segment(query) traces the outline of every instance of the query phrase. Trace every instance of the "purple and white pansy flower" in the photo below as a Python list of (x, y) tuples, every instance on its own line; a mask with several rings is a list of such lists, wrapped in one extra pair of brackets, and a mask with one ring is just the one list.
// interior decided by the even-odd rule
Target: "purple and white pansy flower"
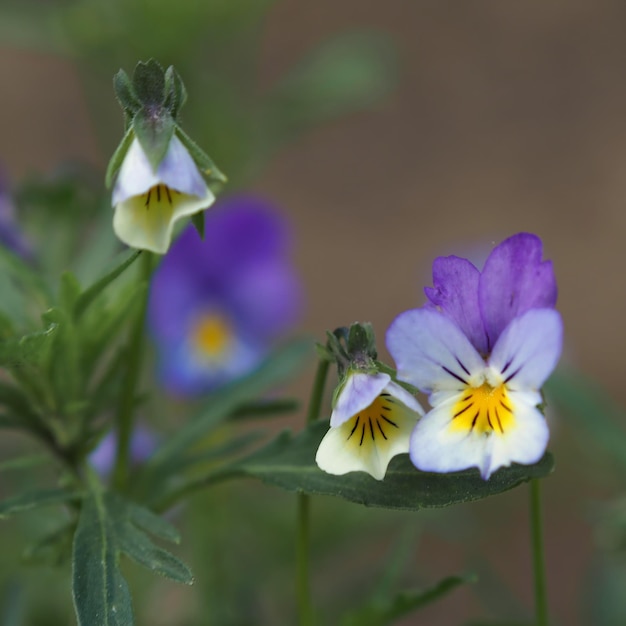
[(540, 460), (547, 446), (549, 433), (545, 418), (537, 407), (542, 401), (540, 389), (557, 364), (561, 352), (563, 328), (561, 317), (554, 309), (558, 293), (551, 261), (542, 261), (542, 242), (536, 235), (520, 233), (504, 241), (491, 252), (481, 272), (466, 259), (453, 256), (437, 258), (433, 266), (433, 287), (425, 290), (430, 303), (423, 308), (404, 312), (394, 320), (387, 332), (387, 346), (397, 365), (398, 379), (412, 384), (428, 395), (432, 408), (417, 424), (412, 433), (409, 452), (413, 464), (422, 471), (449, 472), (477, 466), (483, 478), (487, 480), (494, 471), (512, 463), (531, 464)]
[(190, 216), (209, 207), (216, 200), (193, 159), (179, 138), (174, 134), (171, 139), (166, 154), (155, 170), (151, 164), (138, 139), (133, 139), (118, 173), (112, 196), (112, 203), (115, 210), (113, 224), (114, 230), (119, 239), (133, 248), (148, 250), (163, 255), (169, 247), (175, 222), (183, 217)]
[(414, 397), (385, 373), (369, 373), (356, 371), (348, 373), (340, 390), (331, 415), (329, 430), (320, 443), (316, 456), (317, 465), (327, 473), (339, 475), (354, 471), (365, 471), (378, 481), (383, 479), (390, 461), (395, 455), (408, 452), (411, 433), (419, 416), (423, 414), (423, 409)]

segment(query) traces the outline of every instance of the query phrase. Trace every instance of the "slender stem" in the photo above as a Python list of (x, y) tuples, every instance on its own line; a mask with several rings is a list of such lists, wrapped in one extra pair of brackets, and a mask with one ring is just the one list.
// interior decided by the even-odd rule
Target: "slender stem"
[(548, 626), (548, 610), (545, 571), (543, 540), (542, 535), (541, 512), (540, 485), (539, 480), (535, 479), (530, 482), (530, 519), (534, 577), (535, 613), (535, 620), (536, 626)]
[(144, 250), (141, 255), (141, 269), (140, 280), (145, 283), (145, 293), (129, 338), (127, 348), (127, 368), (120, 396), (117, 417), (117, 447), (113, 481), (116, 487), (123, 490), (127, 485), (130, 471), (131, 457), (131, 443), (134, 421), (135, 398), (143, 361), (145, 321), (148, 297), (148, 285), (152, 267), (152, 253)]
[[(297, 597), (299, 621), (300, 626), (313, 626), (314, 620), (310, 589), (309, 562), (310, 530), (310, 497), (305, 494), (297, 494), (297, 531), (296, 548), (297, 570)], [(319, 418), (325, 384), (329, 366), (327, 361), (322, 360), (318, 364), (310, 399), (306, 421), (307, 425)]]

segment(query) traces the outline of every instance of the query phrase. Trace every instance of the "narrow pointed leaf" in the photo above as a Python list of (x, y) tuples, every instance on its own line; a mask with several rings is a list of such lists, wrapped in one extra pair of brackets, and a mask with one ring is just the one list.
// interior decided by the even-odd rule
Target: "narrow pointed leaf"
[(141, 253), (141, 251), (135, 251), (119, 265), (84, 291), (77, 300), (74, 309), (74, 317), (77, 321), (97, 296), (129, 267), (131, 266)]
[(130, 524), (126, 524), (118, 529), (118, 540), (121, 551), (127, 555), (139, 564), (159, 574), (176, 582), (187, 584), (193, 584), (193, 577), (189, 568), (169, 552), (157, 546), (143, 533)]
[(148, 110), (142, 109), (134, 116), (132, 123), (132, 127), (136, 136), (140, 143), (154, 171), (156, 171), (159, 165), (163, 160), (166, 154), (174, 132), (175, 124), (173, 119), (169, 113), (163, 108)]
[(132, 126), (129, 126), (125, 133), (125, 134), (110, 160), (107, 167), (105, 178), (105, 184), (107, 188), (111, 187), (114, 178), (121, 166), (135, 136)]
[(23, 493), (0, 502), (0, 518), (5, 518), (11, 515), (31, 510), (36, 508), (58, 504), (63, 504), (81, 499), (81, 494), (63, 489), (43, 489)]
[(473, 577), (449, 576), (427, 590), (421, 590), (401, 592), (384, 602), (368, 604), (364, 607), (345, 616), (341, 622), (341, 626), (385, 626), (422, 608), (440, 599), (462, 584), (475, 581)]
[(150, 510), (142, 506), (130, 502), (126, 504), (131, 520), (135, 525), (161, 539), (177, 544), (179, 543), (181, 538), (178, 530), (171, 524), (162, 517), (154, 513)]

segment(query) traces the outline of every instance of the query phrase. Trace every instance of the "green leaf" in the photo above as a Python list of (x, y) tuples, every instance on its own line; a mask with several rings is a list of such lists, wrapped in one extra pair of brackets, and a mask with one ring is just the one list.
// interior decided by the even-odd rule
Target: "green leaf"
[(53, 323), (48, 326), (45, 330), (28, 334), (18, 338), (8, 339), (0, 342), (0, 366), (10, 369), (15, 369), (30, 365), (39, 365), (49, 352), (58, 330), (58, 325)]
[(134, 623), (131, 598), (127, 584), (118, 568), (118, 551), (112, 531), (112, 526), (101, 493), (94, 493), (83, 501), (77, 529), (74, 538), (72, 559), (73, 563), (72, 582), (73, 597), (78, 626), (132, 626)]
[(147, 527), (157, 536), (167, 539), (178, 539), (178, 534), (167, 522), (160, 520), (151, 512), (112, 493), (104, 493), (96, 487), (84, 501), (74, 539), (73, 558), (73, 585), (74, 603), (79, 626), (94, 626), (94, 616), (98, 616), (97, 626), (132, 626), (133, 619), (131, 599), (127, 584), (119, 570), (119, 558), (122, 553), (151, 570), (175, 581), (189, 584), (193, 582), (192, 574), (182, 562), (165, 550), (155, 545), (142, 530)]
[(27, 469), (41, 465), (50, 462), (50, 456), (43, 454), (33, 454), (13, 458), (0, 462), (0, 472)]
[(135, 133), (131, 125), (126, 131), (121, 141), (117, 147), (108, 164), (105, 176), (105, 184), (107, 188), (111, 187), (114, 178), (121, 166), (133, 140), (135, 137)]
[(167, 110), (161, 107), (152, 109), (142, 109), (137, 112), (132, 121), (132, 128), (144, 151), (154, 171), (156, 171), (163, 160), (166, 154), (175, 129), (175, 122)]
[(269, 419), (286, 414), (296, 412), (301, 406), (299, 400), (292, 398), (285, 398), (274, 400), (263, 400), (255, 401), (241, 405), (231, 416), (231, 420)]
[(411, 463), (407, 454), (397, 455), (390, 463), (384, 481), (377, 481), (365, 472), (352, 472), (342, 476), (331, 475), (320, 470), (315, 463), (315, 455), (320, 442), (329, 428), (326, 422), (316, 422), (295, 437), (290, 432), (284, 432), (262, 449), (216, 472), (206, 480), (205, 484), (242, 476), (254, 477), (287, 490), (317, 495), (334, 495), (363, 505), (395, 509), (414, 510), (447, 506), (481, 499), (504, 492), (532, 479), (545, 477), (552, 472), (554, 464), (552, 456), (549, 452), (536, 464), (527, 466), (515, 464), (499, 470), (486, 481), (481, 478), (477, 468), (446, 474), (419, 472)]
[(142, 251), (134, 251), (119, 265), (83, 292), (77, 300), (73, 310), (74, 319), (78, 320), (84, 312), (100, 293), (129, 267), (140, 255)]
[(41, 507), (67, 503), (78, 500), (83, 496), (80, 493), (63, 489), (43, 489), (23, 493), (0, 502), (0, 518), (5, 518), (15, 514)]
[(399, 619), (440, 599), (462, 584), (474, 581), (474, 577), (449, 576), (427, 590), (421, 590), (400, 592), (388, 600), (369, 603), (364, 607), (356, 611), (351, 612), (342, 619), (341, 626), (386, 626), (395, 620)]
[(59, 305), (64, 311), (71, 312), (82, 290), (79, 282), (75, 275), (71, 272), (65, 271), (61, 276), (59, 296)]

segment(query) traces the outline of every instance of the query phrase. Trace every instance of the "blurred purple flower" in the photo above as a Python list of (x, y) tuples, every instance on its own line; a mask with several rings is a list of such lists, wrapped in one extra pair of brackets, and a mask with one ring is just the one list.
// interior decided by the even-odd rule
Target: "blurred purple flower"
[[(117, 433), (111, 430), (101, 441), (89, 456), (92, 465), (99, 475), (106, 478), (112, 471), (114, 466), (117, 449)], [(140, 425), (135, 428), (132, 435), (130, 447), (131, 464), (137, 465), (149, 458), (157, 447), (158, 439), (153, 431), (144, 426)]]
[(23, 234), (16, 221), (16, 214), (15, 205), (9, 187), (7, 177), (3, 169), (0, 168), (0, 245), (11, 251), (25, 260), (30, 261), (33, 257), (33, 253), (32, 248)]
[(191, 224), (172, 246), (156, 272), (151, 287), (148, 316), (150, 327), (157, 347), (160, 375), (167, 391), (182, 395), (201, 393), (244, 375), (256, 367), (267, 353), (273, 341), (293, 325), (301, 309), (302, 293), (300, 282), (290, 262), (290, 238), (287, 224), (268, 203), (251, 196), (238, 195), (218, 202), (213, 210), (205, 215), (205, 240), (201, 239)]

